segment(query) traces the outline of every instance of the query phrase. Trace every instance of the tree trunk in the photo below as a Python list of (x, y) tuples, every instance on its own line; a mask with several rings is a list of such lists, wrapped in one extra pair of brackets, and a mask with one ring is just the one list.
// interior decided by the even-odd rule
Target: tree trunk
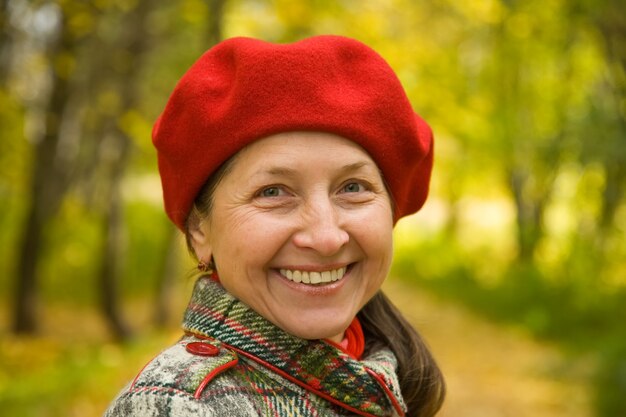
[(123, 175), (123, 168), (125, 164), (128, 144), (121, 143), (122, 151), (113, 171), (115, 179), (111, 181), (108, 197), (108, 205), (105, 217), (103, 237), (104, 241), (104, 247), (99, 277), (100, 279), (101, 298), (103, 313), (114, 336), (119, 340), (127, 340), (131, 335), (131, 331), (122, 318), (118, 300), (118, 284), (123, 266), (122, 255), (125, 251), (125, 241), (123, 211), (123, 204), (120, 187), (120, 179)]
[(13, 331), (16, 333), (34, 333), (37, 329), (37, 322), (38, 296), (36, 276), (37, 270), (37, 259), (35, 256), (39, 254), (42, 240), (42, 220), (33, 207), (28, 212), (28, 216), (24, 227), (21, 247), (19, 253), (19, 261), (17, 269), (14, 312), (13, 325)]
[[(106, 232), (104, 236), (104, 244), (105, 248), (100, 269), (101, 304), (103, 315), (117, 339), (122, 340), (127, 339), (131, 334), (128, 326), (124, 323), (120, 309), (118, 283), (121, 279), (122, 273), (121, 261), (125, 253), (123, 242), (126, 229), (123, 217), (123, 203), (121, 193), (121, 183), (123, 179), (131, 148), (130, 137), (119, 127), (119, 119), (111, 120), (112, 129), (110, 133), (113, 137), (114, 147), (120, 153), (113, 153), (111, 160), (105, 162), (109, 168), (109, 175), (108, 186), (104, 188), (109, 193), (104, 197), (108, 204), (104, 209), (105, 213)], [(144, 57), (149, 45), (149, 37), (146, 25), (148, 17), (156, 1), (152, 0), (142, 0), (125, 16), (123, 28), (124, 32), (119, 41), (119, 47), (126, 50), (129, 61), (116, 76), (121, 97), (121, 106), (117, 118), (134, 109), (138, 103), (140, 74)]]
[(623, 108), (623, 100), (626, 95), (626, 82), (624, 76), (626, 69), (626, 20), (624, 16), (622, 2), (615, 0), (603, 2), (603, 8), (596, 20), (605, 45), (607, 58), (609, 62), (609, 71), (618, 117), (617, 124), (618, 132), (613, 140), (615, 144), (610, 147), (609, 154), (604, 157), (602, 161), (604, 167), (606, 178), (605, 188), (603, 194), (601, 212), (599, 224), (602, 235), (600, 240), (604, 241), (605, 236), (614, 224), (616, 214), (626, 192), (626, 151), (624, 151), (623, 140), (626, 135), (626, 112)]
[(542, 204), (538, 201), (528, 199), (525, 195), (524, 189), (526, 189), (527, 175), (519, 170), (513, 170), (510, 174), (510, 186), (513, 194), (516, 210), (517, 237), (518, 245), (518, 259), (523, 262), (532, 262), (535, 250), (542, 234), (541, 223), (543, 211)]
[(11, 34), (9, 16), (9, 5), (8, 7), (9, 0), (0, 0), (0, 85), (4, 86), (9, 75), (11, 63), (11, 56), (13, 40)]
[(219, 43), (223, 38), (223, 24), (224, 10), (227, 0), (207, 0), (208, 5), (207, 28), (207, 39), (209, 46)]
[[(51, 91), (47, 105), (42, 109), (45, 113), (44, 132), (36, 141), (30, 192), (30, 203), (22, 230), (21, 245), (18, 253), (16, 278), (13, 330), (17, 333), (34, 333), (37, 329), (38, 288), (37, 275), (37, 268), (40, 262), (45, 230), (50, 220), (57, 212), (69, 185), (69, 166), (61, 161), (58, 151), (63, 114), (70, 97), (69, 77), (54, 70), (54, 66), (50, 63), (53, 73), (51, 84)], [(56, 57), (62, 54), (73, 54), (77, 42), (69, 32), (63, 19), (61, 19), (58, 40), (50, 45), (49, 62), (54, 62)]]

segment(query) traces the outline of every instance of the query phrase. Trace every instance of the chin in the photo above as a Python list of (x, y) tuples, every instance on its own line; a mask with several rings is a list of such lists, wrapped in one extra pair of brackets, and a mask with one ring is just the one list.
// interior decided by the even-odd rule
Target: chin
[(352, 320), (349, 320), (344, 323), (342, 322), (327, 326), (320, 327), (318, 323), (309, 327), (304, 327), (302, 322), (297, 325), (287, 327), (279, 326), (289, 333), (302, 339), (312, 340), (317, 339), (331, 339), (343, 334), (346, 329)]

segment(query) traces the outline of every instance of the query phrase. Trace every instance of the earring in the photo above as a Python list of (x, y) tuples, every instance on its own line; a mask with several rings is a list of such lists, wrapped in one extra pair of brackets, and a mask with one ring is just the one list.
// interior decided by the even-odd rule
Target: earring
[(214, 264), (212, 256), (208, 264), (201, 260), (199, 262), (197, 268), (199, 271), (208, 273), (210, 275), (214, 273), (215, 268)]

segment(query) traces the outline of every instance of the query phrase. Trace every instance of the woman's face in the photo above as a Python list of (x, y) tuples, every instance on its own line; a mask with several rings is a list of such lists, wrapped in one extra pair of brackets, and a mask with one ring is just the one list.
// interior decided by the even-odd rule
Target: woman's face
[(355, 315), (380, 287), (389, 270), (392, 257), (392, 210), (389, 197), (376, 164), (359, 145), (336, 135), (316, 132), (290, 132), (271, 136), (255, 142), (240, 151), (231, 168), (215, 189), (211, 213), (198, 229), (191, 231), (193, 246), (199, 258), (207, 262), (213, 256), (221, 282), (227, 291), (288, 333), (307, 339), (330, 338), (338, 342)]

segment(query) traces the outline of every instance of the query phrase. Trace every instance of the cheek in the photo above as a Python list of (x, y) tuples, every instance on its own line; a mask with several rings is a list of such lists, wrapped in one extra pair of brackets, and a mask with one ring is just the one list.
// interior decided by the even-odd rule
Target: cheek
[(393, 220), (389, 204), (381, 203), (375, 210), (371, 210), (367, 215), (360, 219), (355, 229), (355, 233), (359, 236), (359, 240), (366, 246), (365, 250), (378, 254), (380, 257), (391, 258), (393, 251)]
[(367, 227), (363, 227), (360, 239), (362, 248), (366, 253), (371, 262), (372, 274), (378, 278), (376, 280), (380, 286), (387, 275), (391, 267), (393, 256), (393, 224), (391, 218), (387, 221), (382, 217), (378, 217), (370, 222)]
[(386, 276), (389, 270), (393, 256), (393, 232), (391, 220), (387, 221), (381, 219), (381, 217), (375, 217), (359, 223), (353, 230), (352, 234), (354, 239), (364, 252), (368, 260), (370, 273), (377, 277)]
[(388, 233), (377, 234), (375, 239), (371, 240), (370, 252), (370, 256), (376, 260), (376, 267), (380, 268), (380, 273), (383, 281), (387, 275), (391, 267), (393, 256), (393, 240), (392, 235)]
[(237, 263), (240, 269), (258, 268), (267, 264), (280, 248), (288, 241), (290, 234), (288, 226), (283, 222), (277, 221), (266, 215), (245, 213), (233, 213), (233, 216), (225, 216), (218, 220), (221, 224), (215, 228), (214, 251), (217, 263), (222, 259), (224, 263)]

